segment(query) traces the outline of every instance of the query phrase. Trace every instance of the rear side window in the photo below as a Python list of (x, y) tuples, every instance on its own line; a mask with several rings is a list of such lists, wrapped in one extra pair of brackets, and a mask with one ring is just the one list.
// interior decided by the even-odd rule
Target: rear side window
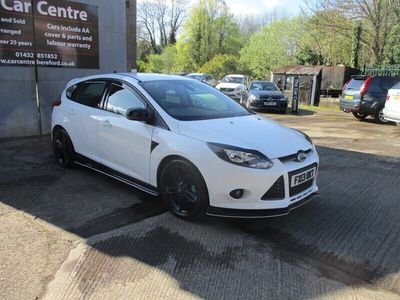
[(70, 87), (66, 90), (66, 97), (69, 99), (74, 100), (73, 97), (74, 92), (77, 90), (77, 85), (74, 85)]
[(386, 91), (390, 89), (400, 81), (400, 78), (398, 77), (383, 77), (381, 80), (380, 86), (382, 90)]
[(392, 89), (400, 89), (400, 79), (399, 82), (392, 87)]
[(347, 90), (359, 91), (365, 80), (361, 79), (351, 79), (351, 80), (346, 87), (346, 91)]
[(78, 85), (78, 86), (71, 95), (71, 99), (76, 102), (84, 105), (96, 108), (100, 107), (101, 102), (106, 88), (106, 82), (86, 82)]

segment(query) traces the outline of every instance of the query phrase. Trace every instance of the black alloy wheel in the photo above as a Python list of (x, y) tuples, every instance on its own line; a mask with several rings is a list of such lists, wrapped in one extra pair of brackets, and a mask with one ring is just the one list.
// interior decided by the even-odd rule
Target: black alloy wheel
[(160, 189), (161, 195), (165, 203), (174, 215), (187, 220), (193, 220), (198, 218), (204, 216), (208, 203), (208, 193), (205, 182), (197, 169), (192, 164), (185, 160), (181, 159), (174, 159), (166, 164), (163, 169), (160, 176)]
[(367, 116), (368, 115), (363, 114), (353, 111), (352, 112), (353, 116), (358, 119), (360, 120), (364, 120)]
[(70, 168), (73, 166), (74, 162), (74, 152), (73, 148), (72, 143), (67, 133), (64, 129), (56, 129), (53, 135), (53, 149), (58, 165), (64, 168)]

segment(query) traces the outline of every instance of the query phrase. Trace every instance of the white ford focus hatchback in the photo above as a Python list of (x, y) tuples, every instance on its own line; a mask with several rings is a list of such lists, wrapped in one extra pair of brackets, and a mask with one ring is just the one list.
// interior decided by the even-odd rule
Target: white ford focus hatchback
[(60, 99), (53, 103), (52, 122), (52, 141), (58, 164), (65, 168), (78, 164), (97, 171), (154, 195), (160, 195), (168, 207), (176, 216), (186, 219), (192, 219), (205, 215), (252, 218), (285, 215), (292, 209), (298, 207), (317, 195), (316, 179), (319, 162), (315, 147), (307, 135), (259, 116), (243, 107), (221, 92), (203, 83), (177, 76), (149, 74), (120, 73), (79, 78), (69, 82)]

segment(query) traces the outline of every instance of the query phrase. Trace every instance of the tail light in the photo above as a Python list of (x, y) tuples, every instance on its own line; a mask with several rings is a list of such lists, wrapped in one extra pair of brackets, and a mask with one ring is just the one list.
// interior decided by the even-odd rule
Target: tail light
[(386, 96), (386, 101), (389, 101), (391, 96), (389, 95)]
[(61, 101), (61, 97), (58, 98), (58, 99), (52, 102), (52, 109), (53, 111), (54, 107), (60, 106), (62, 102)]
[(364, 96), (368, 91), (369, 87), (371, 84), (374, 78), (375, 77), (368, 77), (365, 81), (361, 87), (360, 94), (362, 96)]

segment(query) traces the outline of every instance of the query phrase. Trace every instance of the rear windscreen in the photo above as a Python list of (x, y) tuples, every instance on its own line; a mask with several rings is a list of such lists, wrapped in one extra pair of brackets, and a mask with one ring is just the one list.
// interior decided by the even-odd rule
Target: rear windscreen
[(348, 84), (346, 87), (346, 90), (354, 90), (356, 91), (361, 89), (361, 87), (365, 80), (361, 79), (352, 79)]

